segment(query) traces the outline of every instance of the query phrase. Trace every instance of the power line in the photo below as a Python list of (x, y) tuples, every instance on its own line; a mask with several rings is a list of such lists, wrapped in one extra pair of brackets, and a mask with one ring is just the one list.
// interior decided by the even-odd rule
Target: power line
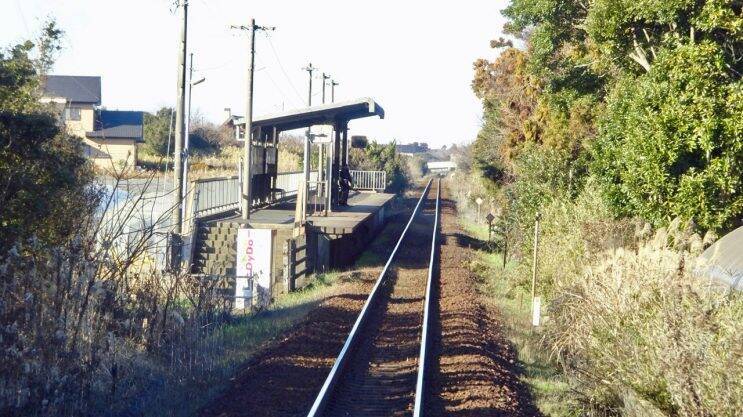
[(17, 10), (21, 17), (28, 37), (31, 37), (31, 35), (27, 21), (24, 13), (23, 12), (21, 5), (19, 1), (20, 0), (16, 0), (15, 5), (16, 3)]
[[(264, 72), (268, 78), (273, 85), (280, 94), (284, 100), (284, 101), (295, 102), (295, 100), (292, 100), (281, 88), (276, 81), (271, 75), (269, 71)], [(255, 57), (258, 58), (259, 63), (262, 65), (266, 68), (268, 68), (268, 67), (262, 60), (259, 56)], [(301, 103), (299, 105), (301, 108)]]
[(265, 33), (270, 46), (276, 60), (283, 74), (287, 80), (292, 89), (301, 102), (303, 101), (303, 98), (296, 87), (291, 80), (286, 71), (281, 61), (274, 45), (273, 44), (270, 34)]

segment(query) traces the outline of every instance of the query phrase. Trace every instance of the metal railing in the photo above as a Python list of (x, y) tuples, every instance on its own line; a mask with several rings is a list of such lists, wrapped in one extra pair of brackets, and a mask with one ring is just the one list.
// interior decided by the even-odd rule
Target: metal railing
[(240, 182), (238, 176), (224, 177), (200, 179), (193, 181), (192, 193), (193, 208), (192, 212), (194, 218), (199, 218), (213, 214), (231, 211), (239, 208), (240, 198)]
[[(284, 196), (289, 196), (296, 195), (298, 189), (303, 180), (304, 177), (302, 172), (290, 172), (288, 173), (281, 173), (277, 174), (276, 180), (274, 188), (283, 190)], [(310, 190), (314, 190), (315, 184), (312, 183), (317, 181), (318, 174), (316, 171), (310, 172)]]
[(365, 171), (353, 170), (350, 171), (353, 181), (355, 189), (363, 191), (370, 191), (383, 192), (386, 187), (386, 171)]
[[(224, 213), (240, 209), (240, 180), (238, 176), (223, 177), (200, 179), (193, 181), (190, 191), (190, 199), (192, 218), (200, 218), (211, 215)], [(303, 179), (303, 172), (288, 172), (277, 174), (273, 189), (282, 191), (275, 191), (279, 198), (295, 195)], [(318, 172), (310, 172), (310, 191), (317, 186), (311, 182), (316, 181)]]

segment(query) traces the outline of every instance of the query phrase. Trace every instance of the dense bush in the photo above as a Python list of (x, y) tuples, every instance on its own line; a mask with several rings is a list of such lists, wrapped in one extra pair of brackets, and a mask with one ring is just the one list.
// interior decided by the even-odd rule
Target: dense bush
[[(95, 203), (96, 191), (91, 185), (93, 177), (91, 168), (83, 156), (81, 141), (68, 135), (61, 129), (54, 109), (43, 106), (38, 101), (38, 90), (40, 83), (40, 60), (45, 66), (50, 58), (47, 54), (54, 50), (61, 34), (54, 22), (46, 23), (43, 36), (38, 43), (47, 49), (39, 52), (33, 42), (27, 42), (16, 46), (5, 52), (0, 51), (0, 258), (16, 241), (34, 237), (48, 244), (63, 243), (79, 223), (80, 218), (91, 211)], [(41, 54), (36, 62), (31, 58), (31, 54)]]
[[(174, 108), (163, 107), (154, 113), (144, 113), (144, 136), (146, 153), (157, 156), (172, 156), (174, 149), (175, 121)], [(207, 121), (196, 111), (191, 118), (191, 127), (189, 133), (189, 148), (192, 154), (215, 154), (223, 147), (228, 147), (240, 145), (229, 130)]]
[(638, 77), (625, 77), (620, 80), (608, 100), (608, 107), (600, 125), (601, 132), (595, 147), (594, 171), (602, 178), (610, 204), (619, 215), (638, 215), (660, 225), (677, 216), (693, 220), (705, 229), (730, 230), (740, 221), (743, 210), (743, 82), (734, 79), (727, 73), (721, 51), (710, 42), (697, 45), (683, 45), (673, 50), (660, 52), (651, 71)]
[[(147, 250), (158, 243), (162, 217), (153, 223), (137, 217), (133, 207), (142, 204), (142, 197), (119, 198), (118, 192), (103, 193), (95, 183), (91, 168), (84, 157), (80, 140), (66, 135), (54, 110), (40, 105), (38, 88), (52, 61), (50, 55), (62, 33), (50, 22), (37, 46), (29, 41), (0, 53), (0, 416), (24, 416), (141, 415), (137, 401), (153, 384), (176, 384), (188, 375), (202, 375), (220, 360), (218, 349), (209, 352), (205, 349), (224, 310), (223, 300), (214, 290), (214, 284), (192, 277), (158, 273), (148, 262)], [(144, 190), (153, 185), (152, 177), (139, 184)]]
[(407, 164), (404, 157), (396, 152), (395, 141), (388, 144), (382, 144), (372, 141), (365, 149), (351, 149), (349, 153), (349, 164), (352, 170), (380, 170), (386, 172), (387, 184), (387, 190), (391, 192), (401, 192), (409, 182), (409, 177), (407, 171)]
[(155, 113), (144, 113), (144, 128), (145, 151), (151, 154), (161, 156), (168, 155), (172, 155), (173, 150), (172, 139), (175, 124), (173, 115), (174, 109), (166, 107), (163, 107)]
[[(474, 172), (456, 181), (458, 200), (470, 206), (474, 195), (495, 202), (500, 234), (506, 235), (514, 265), (504, 275), (512, 286), (530, 287), (535, 215), (541, 213), (537, 292), (549, 303), (546, 346), (556, 353), (572, 378), (572, 392), (584, 407), (576, 411), (585, 415), (629, 415), (635, 398), (669, 416), (733, 416), (741, 408), (740, 324), (743, 299), (710, 287), (691, 273), (693, 257), (713, 239), (702, 240), (696, 233), (730, 231), (743, 220), (743, 14), (740, 2), (725, 0), (692, 1), (538, 0), (512, 0), (504, 13), (508, 20), (504, 30), (523, 42), (524, 47), (516, 50), (510, 40), (491, 41), (491, 46), (504, 49), (496, 59), (475, 61), (472, 88), (483, 104), (483, 127), (470, 150)], [(652, 226), (674, 228), (674, 233), (658, 232), (656, 240), (647, 241)]]

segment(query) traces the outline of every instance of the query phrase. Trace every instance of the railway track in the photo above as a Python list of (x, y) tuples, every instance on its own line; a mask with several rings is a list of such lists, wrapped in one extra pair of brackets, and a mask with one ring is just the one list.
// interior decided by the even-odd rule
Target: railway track
[(415, 208), (366, 301), (309, 412), (307, 417), (332, 416), (422, 416), (427, 363), (429, 318), (439, 218), (440, 180), (436, 184), (435, 196), (431, 196), (433, 180), (429, 180)]

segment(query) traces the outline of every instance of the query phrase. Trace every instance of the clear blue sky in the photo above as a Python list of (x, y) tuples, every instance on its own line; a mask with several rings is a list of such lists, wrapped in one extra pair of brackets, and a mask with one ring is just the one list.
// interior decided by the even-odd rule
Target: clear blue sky
[[(352, 134), (365, 134), (384, 143), (395, 138), (403, 142), (422, 140), (436, 146), (473, 140), (480, 126), (481, 106), (471, 91), (472, 62), (479, 57), (493, 58), (496, 52), (489, 48), (489, 40), (500, 36), (503, 20), (499, 13), (505, 6), (506, 0), (437, 1), (383, 0), (368, 2), (341, 0), (286, 1), (190, 0), (189, 48), (195, 55), (196, 77), (207, 77), (206, 82), (194, 88), (193, 107), (213, 122), (221, 122), (224, 107), (231, 107), (236, 114), (244, 114), (245, 77), (247, 57), (247, 36), (228, 27), (232, 24), (245, 24), (251, 15), (261, 24), (278, 27), (269, 40), (260, 33), (257, 42), (255, 114), (259, 115), (301, 106), (306, 103), (307, 73), (300, 70), (309, 62), (338, 79), (337, 100), (373, 96), (387, 111), (387, 119), (358, 121), (351, 124)], [(3, 0), (0, 4), (0, 46), (5, 47), (35, 35), (45, 17), (54, 16), (66, 33), (64, 45), (53, 72), (59, 74), (102, 76), (103, 104), (108, 108), (152, 111), (162, 105), (173, 105), (176, 96), (178, 16), (170, 11), (172, 2), (167, 0)], [(315, 89), (314, 103), (320, 103), (319, 89)]]

